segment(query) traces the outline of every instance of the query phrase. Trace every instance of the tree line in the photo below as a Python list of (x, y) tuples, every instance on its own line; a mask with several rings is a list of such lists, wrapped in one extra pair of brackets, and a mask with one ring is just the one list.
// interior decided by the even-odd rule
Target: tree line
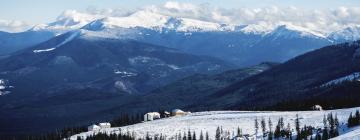
[[(37, 135), (27, 135), (9, 136), (5, 136), (1, 138), (0, 139), (3, 140), (62, 140), (68, 138), (73, 135), (88, 131), (87, 130), (87, 126), (74, 126), (70, 127), (66, 127), (62, 129), (53, 131), (49, 133)], [(125, 113), (120, 115), (114, 119), (110, 121), (109, 121), (112, 127), (119, 127), (139, 123), (142, 121), (142, 117), (143, 113), (129, 114), (125, 114)], [(94, 136), (95, 139), (98, 139), (100, 137), (105, 137), (101, 134), (98, 134), (101, 136)], [(120, 140), (124, 140), (126, 139), (122, 139)]]
[(360, 125), (360, 115), (359, 110), (356, 110), (355, 115), (354, 115), (351, 113), (348, 119), (348, 127), (352, 127)]
[[(179, 133), (171, 139), (180, 140), (208, 140), (212, 139), (217, 140), (229, 140), (233, 139), (237, 137), (241, 138), (248, 137), (255, 137), (267, 140), (287, 139), (292, 140), (292, 139), (297, 140), (327, 140), (331, 138), (335, 137), (339, 135), (339, 130), (340, 126), (339, 121), (336, 114), (328, 113), (330, 114), (324, 115), (323, 122), (322, 122), (324, 127), (320, 127), (316, 128), (309, 125), (305, 125), (301, 126), (300, 117), (297, 114), (293, 123), (294, 123), (295, 128), (291, 128), (290, 123), (285, 124), (283, 116), (278, 119), (278, 120), (273, 131), (273, 123), (271, 119), (267, 119), (263, 118), (260, 120), (255, 117), (254, 125), (255, 133), (254, 135), (244, 134), (243, 135), (242, 130), (239, 126), (236, 131), (231, 132), (227, 130), (223, 130), (223, 128), (219, 126), (217, 128), (214, 136), (209, 136), (209, 133), (201, 131), (199, 136), (197, 136), (196, 132), (188, 130), (187, 132)], [(168, 138), (162, 134), (158, 134), (150, 137), (147, 132), (145, 140), (165, 140)]]

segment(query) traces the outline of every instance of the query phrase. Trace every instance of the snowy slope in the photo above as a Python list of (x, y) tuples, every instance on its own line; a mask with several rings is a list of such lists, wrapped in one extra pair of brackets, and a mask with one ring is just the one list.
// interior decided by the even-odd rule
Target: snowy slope
[(330, 81), (320, 86), (327, 86), (339, 84), (345, 81), (351, 81), (355, 80), (359, 81), (360, 79), (359, 80), (360, 74), (360, 72), (357, 72), (353, 73), (349, 75), (338, 78)]
[(81, 35), (81, 30), (73, 30), (75, 31), (71, 31), (66, 34), (64, 34), (64, 36), (67, 35), (66, 39), (65, 37), (63, 41), (54, 46), (47, 46), (49, 47), (51, 48), (46, 48), (38, 50), (33, 50), (34, 54), (35, 53), (47, 52), (52, 51), (61, 46), (69, 42), (80, 35)]
[(283, 24), (285, 25), (281, 25), (276, 28), (270, 33), (268, 34), (278, 37), (290, 38), (305, 37), (322, 38), (326, 38), (326, 36), (318, 32), (313, 31), (309, 29), (298, 26), (293, 25), (289, 24)]
[(359, 140), (360, 138), (360, 127), (355, 127), (357, 128), (351, 128), (353, 129), (349, 130), (349, 132), (343, 134), (337, 137), (330, 139), (333, 140)]
[[(323, 125), (322, 121), (324, 115), (331, 112), (337, 114), (339, 119), (340, 123), (344, 125), (350, 113), (356, 110), (360, 109), (360, 107), (356, 108), (342, 109), (337, 110), (319, 111), (308, 111), (286, 112), (270, 112), (266, 111), (260, 112), (236, 111), (222, 111), (200, 112), (193, 113), (189, 115), (181, 117), (173, 117), (147, 122), (137, 124), (118, 128), (103, 129), (99, 131), (110, 133), (118, 133), (120, 129), (124, 132), (134, 132), (136, 137), (143, 138), (148, 132), (151, 137), (161, 133), (169, 138), (176, 136), (176, 134), (186, 132), (190, 129), (190, 131), (195, 131), (198, 137), (201, 131), (208, 132), (211, 139), (215, 136), (215, 131), (218, 126), (222, 126), (225, 132), (226, 131), (234, 132), (239, 127), (242, 129), (244, 134), (254, 134), (254, 119), (257, 118), (260, 120), (263, 118), (267, 120), (270, 118), (273, 123), (273, 127), (275, 127), (277, 121), (280, 117), (284, 117), (285, 124), (289, 123), (294, 130), (294, 119), (296, 118), (296, 114), (298, 114), (300, 119), (301, 125), (310, 125), (316, 127), (322, 127)], [(94, 134), (94, 132), (84, 132), (71, 137), (72, 140), (75, 140), (78, 136), (83, 137)]]

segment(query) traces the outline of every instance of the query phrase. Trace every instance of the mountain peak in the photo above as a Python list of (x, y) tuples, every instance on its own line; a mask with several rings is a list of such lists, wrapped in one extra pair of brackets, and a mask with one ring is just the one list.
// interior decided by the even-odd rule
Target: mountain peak
[(303, 27), (290, 24), (282, 24), (275, 28), (270, 34), (278, 36), (281, 36), (289, 38), (299, 37), (312, 37), (321, 38), (325, 38), (327, 37), (322, 34)]
[(137, 27), (151, 29), (159, 30), (164, 29), (172, 30), (181, 32), (198, 31), (223, 31), (234, 30), (234, 26), (230, 25), (216, 23), (187, 18), (175, 17), (168, 16), (156, 13), (150, 10), (142, 10), (134, 13), (128, 16), (122, 17), (107, 17), (96, 21), (89, 24), (84, 27), (84, 29), (93, 30), (100, 30), (106, 28), (133, 28)]
[(48, 24), (41, 24), (37, 25), (30, 29), (30, 31), (38, 31), (45, 30), (49, 31), (58, 32), (59, 34), (75, 29), (77, 29), (89, 23), (90, 22), (99, 18), (101, 18), (101, 16), (97, 15), (93, 15), (85, 13), (82, 13), (75, 10), (65, 10), (61, 15), (57, 17), (56, 21)]
[(334, 32), (329, 35), (329, 39), (330, 38), (334, 40), (342, 42), (348, 40), (356, 40), (360, 39), (360, 25), (351, 25), (349, 26), (348, 26), (340, 30)]

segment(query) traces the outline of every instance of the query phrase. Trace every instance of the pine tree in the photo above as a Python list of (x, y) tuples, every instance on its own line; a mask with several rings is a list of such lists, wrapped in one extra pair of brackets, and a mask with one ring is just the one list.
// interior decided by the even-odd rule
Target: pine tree
[(209, 135), (207, 131), (206, 133), (206, 138), (205, 136), (206, 139), (204, 140), (209, 140)]
[(237, 135), (238, 137), (242, 137), (242, 130), (238, 127), (237, 131)]
[(192, 138), (191, 133), (189, 128), (188, 131), (187, 140), (192, 140)]
[(196, 140), (196, 134), (194, 130), (193, 133), (192, 140)]
[(272, 129), (273, 125), (271, 119), (269, 118), (268, 120), (269, 132), (272, 133)]
[(323, 131), (322, 140), (328, 140), (329, 138), (328, 128), (326, 126)]
[(280, 120), (279, 118), (278, 123), (276, 126), (274, 134), (274, 138), (276, 138), (276, 139), (280, 137), (281, 135), (280, 121)]
[(352, 127), (352, 112), (351, 112), (348, 119), (348, 125), (347, 123), (348, 127)]
[(266, 123), (264, 117), (261, 121), (261, 125), (263, 137), (266, 137)]
[(146, 140), (150, 140), (150, 137), (148, 131), (146, 134)]
[(221, 135), (220, 128), (218, 126), (216, 130), (215, 140), (221, 140)]
[(320, 133), (317, 132), (315, 139), (316, 140), (322, 140)]
[(290, 123), (288, 123), (287, 126), (286, 133), (286, 137), (287, 139), (291, 139), (292, 137), (292, 135)]
[(356, 110), (355, 117), (354, 123), (355, 122), (354, 124), (356, 125), (360, 125), (360, 114), (359, 110)]
[(185, 131), (183, 134), (183, 140), (187, 140), (187, 136)]
[(200, 136), (199, 140), (204, 140), (203, 131), (201, 130)]
[(258, 133), (259, 125), (257, 118), (255, 118), (255, 135), (259, 134)]
[(335, 130), (334, 134), (335, 138), (337, 136), (339, 136), (339, 124), (340, 126), (339, 121), (336, 113), (335, 115), (335, 121), (334, 119), (335, 126)]
[(295, 125), (296, 130), (297, 134), (297, 139), (299, 140), (300, 138), (300, 122), (298, 114), (296, 114)]

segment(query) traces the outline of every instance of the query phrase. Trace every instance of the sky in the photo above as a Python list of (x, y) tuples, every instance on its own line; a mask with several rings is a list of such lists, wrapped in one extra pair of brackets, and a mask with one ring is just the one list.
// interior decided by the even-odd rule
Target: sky
[[(0, 11), (0, 28), (10, 28), (7, 30), (24, 30), (21, 28), (27, 28), (33, 25), (43, 23), (49, 23), (55, 20), (60, 14), (66, 10), (89, 11), (89, 9), (136, 9), (153, 5), (163, 5), (169, 1), (166, 0), (1, 0)], [(341, 7), (360, 7), (360, 0), (183, 0), (173, 1), (174, 2), (185, 3), (197, 5), (209, 5), (213, 8), (228, 9), (251, 8), (254, 9), (274, 6), (282, 8), (283, 7), (294, 7), (302, 9), (316, 10), (331, 9), (335, 9)]]

